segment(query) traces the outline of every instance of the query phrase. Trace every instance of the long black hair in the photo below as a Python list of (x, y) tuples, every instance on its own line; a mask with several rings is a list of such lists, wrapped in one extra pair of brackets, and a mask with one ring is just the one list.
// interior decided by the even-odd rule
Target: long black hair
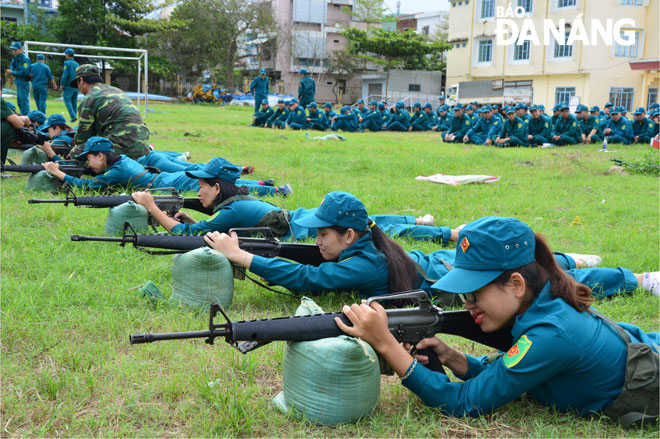
[[(360, 239), (370, 231), (371, 231), (375, 247), (386, 256), (388, 271), (388, 283), (390, 292), (400, 292), (412, 290), (419, 286), (419, 280), (415, 263), (405, 251), (402, 246), (391, 239), (371, 220), (369, 220), (369, 229), (361, 231), (355, 231)], [(329, 228), (334, 230), (342, 236), (346, 233), (348, 229), (340, 226), (331, 226)]]
[(211, 186), (213, 186), (217, 183), (220, 188), (220, 193), (214, 201), (214, 205), (220, 204), (227, 199), (237, 195), (249, 195), (249, 190), (244, 186), (237, 186), (233, 183), (221, 178), (203, 178), (204, 181)]

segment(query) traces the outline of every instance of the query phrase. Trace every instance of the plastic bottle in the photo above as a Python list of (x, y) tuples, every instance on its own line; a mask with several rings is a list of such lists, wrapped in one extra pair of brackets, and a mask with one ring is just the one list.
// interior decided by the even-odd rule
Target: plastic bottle
[(603, 142), (602, 149), (603, 152), (607, 152), (607, 138), (604, 138)]

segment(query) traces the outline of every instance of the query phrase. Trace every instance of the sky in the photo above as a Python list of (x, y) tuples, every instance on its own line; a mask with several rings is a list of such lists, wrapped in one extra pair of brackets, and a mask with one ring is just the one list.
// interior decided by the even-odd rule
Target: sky
[[(449, 9), (449, 0), (399, 0), (401, 4), (400, 7), (400, 13), (405, 14), (421, 12), (448, 11)], [(390, 9), (392, 12), (396, 12), (397, 0), (384, 0), (384, 7)]]

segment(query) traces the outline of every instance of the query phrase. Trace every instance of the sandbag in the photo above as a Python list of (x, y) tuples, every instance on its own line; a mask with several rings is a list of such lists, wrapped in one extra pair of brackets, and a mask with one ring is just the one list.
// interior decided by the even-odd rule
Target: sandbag
[(115, 236), (122, 235), (124, 230), (124, 223), (129, 222), (137, 234), (143, 234), (148, 232), (148, 226), (149, 216), (146, 208), (131, 201), (125, 203), (114, 207), (109, 210), (105, 225), (104, 236)]
[[(273, 399), (274, 405), (282, 411), (299, 418), (303, 417), (314, 422), (325, 425), (354, 422), (363, 417), (371, 414), (378, 401), (380, 386), (380, 370), (377, 356), (371, 346), (359, 339), (347, 336), (340, 336), (307, 342), (289, 342), (284, 353), (283, 368), (283, 391)], [(303, 315), (323, 313), (322, 309), (309, 298), (304, 297), (295, 315)]]
[(35, 146), (31, 148), (24, 151), (21, 156), (21, 165), (31, 165), (40, 164), (49, 161), (49, 160), (45, 152)]
[(53, 176), (49, 173), (45, 170), (29, 175), (26, 184), (26, 191), (38, 191), (55, 192), (59, 191), (62, 186), (62, 182), (57, 178)]
[(227, 308), (232, 304), (234, 291), (233, 272), (231, 264), (224, 255), (208, 247), (204, 247), (182, 254), (175, 255), (172, 266), (173, 289), (170, 301), (184, 303), (193, 307), (204, 308), (208, 309), (213, 302)]

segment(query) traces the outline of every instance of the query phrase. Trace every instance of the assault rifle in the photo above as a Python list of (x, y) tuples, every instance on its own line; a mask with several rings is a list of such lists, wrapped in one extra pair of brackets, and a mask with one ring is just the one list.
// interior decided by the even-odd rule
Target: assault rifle
[[(165, 340), (204, 338), (206, 343), (213, 345), (216, 337), (220, 337), (244, 354), (273, 341), (308, 341), (344, 335), (333, 319), (338, 316), (347, 326), (352, 326), (348, 318), (340, 312), (313, 315), (241, 321), (231, 321), (221, 306), (215, 304), (211, 306), (208, 330), (188, 332), (131, 334), (129, 339), (131, 344), (139, 344)], [(413, 346), (421, 340), (439, 333), (459, 336), (502, 351), (508, 350), (513, 343), (512, 336), (508, 328), (486, 333), (476, 324), (468, 311), (443, 311), (432, 303), (426, 292), (423, 289), (368, 298), (367, 304), (373, 301), (381, 303), (392, 301), (399, 303), (403, 300), (412, 300), (416, 307), (387, 309), (388, 327), (393, 336), (400, 342), (407, 342)], [(436, 356), (426, 350), (416, 352), (430, 357), (430, 369), (441, 371), (442, 367)], [(215, 318), (218, 312), (224, 317), (226, 323), (215, 323)], [(381, 372), (389, 372), (381, 360)]]
[[(326, 261), (322, 256), (318, 247), (313, 244), (287, 243), (280, 242), (273, 234), (269, 228), (240, 228), (230, 229), (229, 234), (233, 231), (238, 233), (263, 234), (265, 238), (245, 237), (239, 237), (239, 248), (255, 255), (271, 258), (278, 256), (303, 264), (317, 266)], [(199, 248), (209, 246), (204, 240), (203, 236), (175, 235), (149, 235), (137, 234), (127, 221), (124, 226), (123, 237), (114, 237), (71, 235), (71, 241), (85, 241), (118, 242), (122, 247), (129, 243), (133, 244), (136, 248), (151, 254), (165, 254), (184, 253)], [(166, 252), (146, 250), (146, 248), (153, 248), (171, 250)]]
[[(28, 199), (28, 204), (55, 203), (67, 205), (71, 204), (78, 207), (82, 206), (92, 208), (111, 208), (133, 200), (133, 198), (129, 195), (101, 196), (76, 196), (71, 189), (67, 187), (65, 199), (46, 200), (32, 199)], [(146, 190), (151, 192), (162, 191), (166, 191), (171, 193), (168, 195), (153, 195), (156, 206), (170, 216), (172, 216), (182, 208), (190, 209), (210, 215), (213, 215), (213, 209), (204, 207), (198, 198), (183, 198), (174, 187), (168, 188), (155, 188)]]
[[(51, 147), (55, 153), (61, 157), (65, 157), (69, 152), (71, 148), (69, 146), (59, 145), (51, 145)], [(30, 144), (22, 144), (20, 145), (14, 145), (10, 147), (13, 149), (20, 150), (24, 151), (30, 149), (36, 145)]]
[[(75, 177), (79, 177), (83, 175), (96, 175), (91, 169), (83, 166), (76, 160), (62, 160), (58, 162), (60, 170), (66, 174)], [(44, 170), (45, 168), (41, 165), (3, 165), (0, 169), (3, 172), (36, 173)]]

